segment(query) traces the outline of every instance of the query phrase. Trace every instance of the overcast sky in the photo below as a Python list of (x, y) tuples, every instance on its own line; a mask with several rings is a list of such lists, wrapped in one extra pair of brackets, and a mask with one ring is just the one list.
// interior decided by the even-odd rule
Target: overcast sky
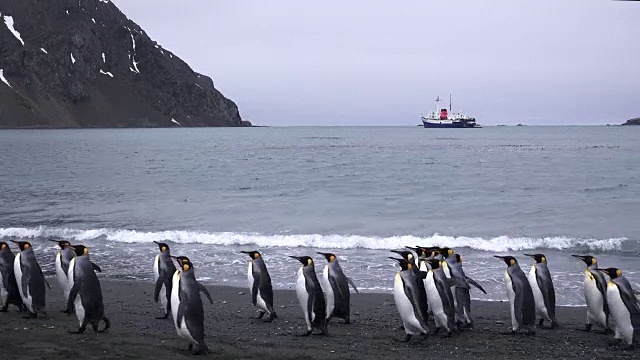
[(242, 117), (260, 125), (414, 125), (420, 123), (420, 113), (432, 110), (436, 96), (447, 98), (452, 92), (454, 110), (460, 109), (476, 117), (481, 124), (593, 124), (620, 123), (629, 118), (640, 116), (640, 3), (603, 0), (517, 0), (313, 1), (285, 1), (115, 0), (116, 5), (160, 44), (182, 58), (195, 70), (210, 76), (219, 90), (237, 103)]

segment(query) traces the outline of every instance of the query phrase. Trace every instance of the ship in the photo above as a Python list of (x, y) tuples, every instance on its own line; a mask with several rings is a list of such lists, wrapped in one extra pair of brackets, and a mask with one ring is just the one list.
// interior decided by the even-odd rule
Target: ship
[(482, 127), (476, 123), (476, 119), (465, 114), (460, 111), (458, 112), (453, 112), (452, 109), (451, 95), (450, 94), (449, 109), (440, 106), (440, 102), (443, 101), (439, 96), (435, 99), (436, 103), (436, 109), (427, 116), (423, 115), (421, 117), (424, 128), (477, 128)]

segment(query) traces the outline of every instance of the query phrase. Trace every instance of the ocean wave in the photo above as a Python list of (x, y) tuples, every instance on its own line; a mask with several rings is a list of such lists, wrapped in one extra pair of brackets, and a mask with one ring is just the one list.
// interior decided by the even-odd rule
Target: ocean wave
[(598, 251), (602, 252), (622, 250), (627, 238), (592, 239), (560, 236), (552, 237), (514, 237), (510, 236), (486, 237), (447, 236), (438, 234), (424, 237), (409, 235), (382, 237), (353, 235), (287, 234), (275, 234), (271, 235), (252, 233), (188, 231), (184, 230), (172, 230), (153, 232), (119, 229), (101, 228), (89, 230), (40, 226), (33, 228), (0, 228), (0, 238), (35, 238), (57, 237), (77, 241), (102, 240), (127, 243), (143, 243), (159, 240), (184, 244), (189, 243), (219, 245), (254, 245), (260, 247), (306, 247), (336, 249), (364, 248), (369, 249), (392, 249), (407, 246), (446, 246), (454, 248), (469, 248), (482, 251), (499, 252), (540, 249)]

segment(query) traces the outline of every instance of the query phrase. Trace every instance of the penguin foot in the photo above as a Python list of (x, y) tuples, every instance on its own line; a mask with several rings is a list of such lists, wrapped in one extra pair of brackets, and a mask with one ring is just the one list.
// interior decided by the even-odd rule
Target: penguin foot
[(0, 312), (7, 312), (8, 310), (8, 306), (4, 305), (6, 306), (3, 306), (0, 310)]
[(28, 313), (21, 318), (26, 319), (37, 318), (37, 313), (32, 313), (28, 311), (26, 312)]
[(609, 334), (612, 332), (608, 329), (604, 329), (602, 330), (595, 330), (594, 333), (598, 334), (607, 335), (605, 334)]
[(407, 334), (405, 334), (405, 337), (401, 339), (396, 339), (397, 342), (405, 343), (410, 341), (412, 336), (413, 335)]
[(619, 345), (622, 340), (621, 339), (613, 338), (608, 341), (608, 345), (610, 346), (614, 346)]
[(518, 333), (514, 330), (511, 330), (507, 331), (501, 332), (501, 335), (515, 335)]
[(312, 331), (310, 330), (306, 332), (298, 335), (300, 337), (306, 337), (311, 335)]
[(164, 316), (160, 316), (154, 318), (156, 319), (167, 319), (169, 317), (169, 313), (165, 314)]
[(81, 327), (76, 331), (69, 331), (69, 334), (83, 334), (86, 328)]
[(584, 328), (580, 329), (577, 330), (588, 332), (591, 331), (592, 327), (592, 324), (585, 324)]
[(635, 349), (635, 344), (633, 343), (631, 344), (629, 344), (623, 347), (623, 350), (631, 350)]
[(347, 319), (344, 319), (344, 324), (351, 324), (351, 322), (349, 318), (345, 318)]

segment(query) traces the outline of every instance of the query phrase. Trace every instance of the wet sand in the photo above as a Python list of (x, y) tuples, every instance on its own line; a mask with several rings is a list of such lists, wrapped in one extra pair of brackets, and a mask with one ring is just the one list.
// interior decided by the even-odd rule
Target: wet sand
[[(338, 319), (330, 323), (328, 336), (298, 337), (304, 330), (304, 320), (294, 291), (275, 291), (276, 310), (279, 316), (272, 324), (249, 318), (256, 315), (247, 289), (218, 286), (207, 286), (214, 301), (213, 306), (205, 301), (206, 340), (211, 351), (205, 358), (230, 359), (382, 359), (414, 357), (496, 359), (545, 359), (550, 358), (615, 359), (630, 358), (640, 355), (640, 350), (624, 350), (606, 345), (610, 336), (575, 330), (583, 327), (586, 311), (584, 307), (561, 307), (557, 311), (561, 328), (556, 330), (538, 329), (536, 336), (501, 335), (509, 329), (510, 320), (507, 303), (495, 302), (473, 302), (472, 307), (476, 323), (474, 329), (446, 338), (431, 336), (423, 341), (418, 337), (408, 343), (397, 342), (404, 334), (391, 294), (352, 294), (352, 325), (345, 325)], [(72, 335), (67, 332), (77, 330), (76, 318), (62, 313), (62, 296), (54, 278), (49, 278), (53, 289), (47, 292), (48, 318), (25, 319), (11, 306), (9, 313), (0, 313), (0, 356), (23, 359), (76, 359), (80, 358), (103, 359), (129, 358), (176, 359), (191, 357), (186, 350), (187, 342), (177, 336), (171, 319), (155, 320), (162, 312), (153, 301), (153, 283), (126, 281), (101, 281), (107, 314), (113, 325), (108, 333), (95, 334), (90, 326), (83, 335)]]

